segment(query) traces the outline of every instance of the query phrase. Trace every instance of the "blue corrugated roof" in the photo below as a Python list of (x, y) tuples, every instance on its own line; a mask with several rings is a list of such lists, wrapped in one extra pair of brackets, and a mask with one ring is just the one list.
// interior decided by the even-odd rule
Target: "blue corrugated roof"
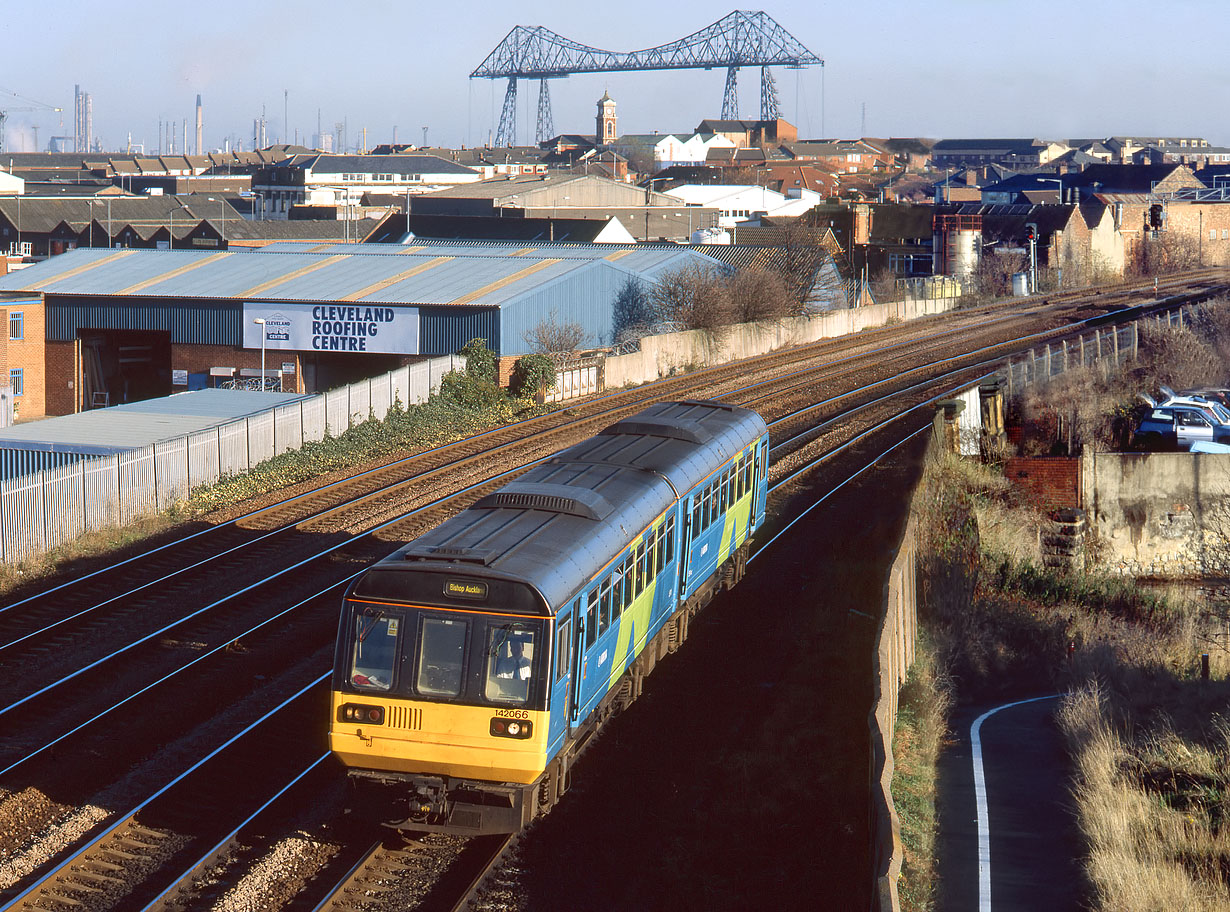
[(466, 245), (340, 245), (282, 245), (272, 253), (86, 249), (80, 248), (0, 279), (0, 291), (94, 296), (325, 302), (347, 301), (413, 305), (474, 304), (492, 306), (510, 300), (594, 262), (606, 262), (620, 270), (650, 278), (690, 261), (715, 265), (715, 260), (688, 249), (550, 245), (510, 245), (478, 250)]
[(158, 442), (176, 438), (309, 397), (301, 394), (235, 390), (206, 389), (20, 424), (0, 430), (0, 448), (94, 455), (103, 455), (134, 450)]

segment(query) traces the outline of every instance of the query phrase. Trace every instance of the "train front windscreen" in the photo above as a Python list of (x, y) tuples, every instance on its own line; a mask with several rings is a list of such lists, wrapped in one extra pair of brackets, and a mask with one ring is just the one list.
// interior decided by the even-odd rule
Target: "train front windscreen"
[(541, 709), (546, 689), (536, 685), (538, 668), (546, 649), (544, 620), (414, 606), (378, 606), (349, 601), (345, 640), (338, 653), (340, 689), (422, 700)]

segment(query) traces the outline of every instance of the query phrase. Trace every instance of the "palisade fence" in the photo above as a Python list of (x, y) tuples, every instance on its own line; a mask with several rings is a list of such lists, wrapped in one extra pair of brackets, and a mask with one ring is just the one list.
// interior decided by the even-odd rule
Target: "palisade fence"
[[(1071, 370), (1095, 365), (1107, 360), (1117, 364), (1136, 359), (1139, 345), (1139, 320), (1126, 324), (1096, 328), (1074, 340), (1063, 340), (1030, 350), (1023, 356), (1008, 363), (1004, 368), (1008, 394), (1033, 383), (1042, 382)], [(1144, 319), (1179, 328), (1191, 325), (1194, 313), (1200, 305), (1184, 304), (1173, 309)]]
[(465, 357), (453, 355), (405, 366), (394, 371), (186, 436), (125, 453), (94, 458), (12, 479), (0, 479), (0, 562), (15, 563), (37, 556), (87, 533), (124, 525), (132, 520), (168, 509), (195, 489), (218, 482), (221, 477), (247, 472), (261, 461), (346, 430), (371, 418), (383, 419), (395, 403), (405, 406), (425, 401), (449, 370), (465, 370)]

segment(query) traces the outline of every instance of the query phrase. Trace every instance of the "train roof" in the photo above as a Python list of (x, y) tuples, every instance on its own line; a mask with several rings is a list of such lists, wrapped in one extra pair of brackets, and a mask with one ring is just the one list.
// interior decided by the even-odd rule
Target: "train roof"
[(702, 481), (742, 449), (767, 432), (763, 419), (754, 411), (713, 401), (660, 402), (547, 459), (515, 480), (376, 564), (369, 573), (412, 570), (518, 580), (535, 588), (553, 610), (569, 598), (681, 496)]

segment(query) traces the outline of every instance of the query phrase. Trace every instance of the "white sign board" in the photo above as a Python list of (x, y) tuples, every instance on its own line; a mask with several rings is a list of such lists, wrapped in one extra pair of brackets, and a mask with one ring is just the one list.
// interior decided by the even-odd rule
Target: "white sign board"
[(188, 371), (184, 370), (172, 369), (172, 385), (188, 385)]
[(245, 302), (243, 310), (243, 348), (261, 350), (263, 330), (265, 348), (270, 351), (304, 351), (407, 354), (419, 354), (419, 313), (417, 308), (335, 304), (282, 304)]

